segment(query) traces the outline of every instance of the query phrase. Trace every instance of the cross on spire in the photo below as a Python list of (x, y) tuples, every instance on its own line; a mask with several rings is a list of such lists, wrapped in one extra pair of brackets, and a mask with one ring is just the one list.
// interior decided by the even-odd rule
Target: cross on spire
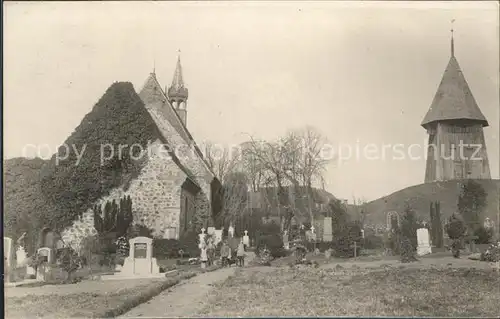
[(451, 33), (451, 56), (454, 57), (454, 36), (453, 38), (454, 32), (453, 24), (455, 21), (455, 19), (452, 19), (451, 22), (451, 31), (450, 29)]

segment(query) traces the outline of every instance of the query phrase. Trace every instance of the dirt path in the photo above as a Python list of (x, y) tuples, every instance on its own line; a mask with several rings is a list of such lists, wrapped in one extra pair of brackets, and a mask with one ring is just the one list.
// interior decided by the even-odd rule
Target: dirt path
[[(198, 275), (163, 292), (149, 301), (134, 308), (122, 316), (122, 318), (173, 317), (192, 317), (202, 309), (209, 300), (209, 293), (213, 288), (213, 284), (226, 280), (230, 276), (234, 274), (237, 267), (225, 268), (210, 272)], [(246, 261), (250, 261), (254, 256), (248, 256)]]

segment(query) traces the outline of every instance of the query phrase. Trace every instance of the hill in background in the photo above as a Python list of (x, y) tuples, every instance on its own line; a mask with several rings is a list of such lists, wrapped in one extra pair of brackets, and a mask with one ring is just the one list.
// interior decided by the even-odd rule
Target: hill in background
[[(440, 201), (441, 205), (441, 214), (442, 218), (446, 218), (456, 211), (459, 192), (459, 181), (446, 181), (444, 182), (438, 182), (428, 183), (412, 186), (398, 191), (389, 195), (367, 203), (361, 207), (368, 213), (365, 220), (365, 224), (376, 225), (386, 225), (386, 212), (393, 211), (401, 212), (405, 209), (405, 204), (409, 203), (411, 207), (415, 210), (420, 218), (430, 220), (430, 201)], [(482, 219), (488, 217), (494, 222), (498, 222), (500, 190), (500, 180), (495, 179), (491, 180), (476, 180), (485, 190), (487, 194), (487, 204), (483, 214)], [(356, 209), (351, 206), (351, 210)]]

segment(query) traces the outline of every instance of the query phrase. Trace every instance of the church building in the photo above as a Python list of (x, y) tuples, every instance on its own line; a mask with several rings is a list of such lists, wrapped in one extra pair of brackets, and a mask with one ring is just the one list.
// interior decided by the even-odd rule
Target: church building
[[(156, 76), (155, 70), (150, 73), (138, 94), (159, 132), (157, 139), (149, 144), (145, 161), (141, 165), (140, 174), (127, 184), (114, 189), (106, 196), (100, 199), (96, 204), (101, 205), (113, 200), (118, 201), (124, 196), (130, 196), (133, 208), (133, 223), (143, 225), (152, 230), (155, 237), (170, 239), (180, 239), (184, 233), (194, 230), (198, 232), (204, 227), (216, 226), (217, 215), (221, 209), (221, 184), (209, 166), (202, 153), (188, 129), (187, 103), (189, 92), (184, 83), (180, 58), (179, 56), (171, 85), (163, 89)], [(74, 246), (79, 246), (83, 239), (90, 234), (95, 234), (93, 212), (89, 210), (70, 227), (62, 233), (62, 240)]]

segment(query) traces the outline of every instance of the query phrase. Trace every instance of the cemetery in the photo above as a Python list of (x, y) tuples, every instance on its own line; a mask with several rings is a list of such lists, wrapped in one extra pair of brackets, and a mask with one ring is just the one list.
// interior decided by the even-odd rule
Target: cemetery
[[(409, 205), (403, 212), (387, 211), (385, 230), (377, 232), (349, 216), (346, 206), (338, 200), (331, 200), (313, 223), (291, 223), (288, 230), (284, 230), (273, 220), (261, 224), (254, 234), (231, 222), (228, 229), (204, 228), (190, 240), (180, 241), (150, 238), (145, 227), (113, 235), (115, 239), (114, 263), (109, 264), (100, 259), (100, 266), (90, 265), (85, 260), (96, 260), (92, 249), (82, 248), (79, 253), (65, 244), (57, 232), (45, 227), (39, 234), (38, 245), (31, 257), (27, 251), (25, 242), (29, 234), (24, 233), (16, 240), (4, 236), (6, 276), (6, 306), (10, 317), (21, 317), (46, 312), (56, 316), (113, 316), (122, 314), (181, 281), (206, 272), (228, 267), (237, 269), (236, 252), (241, 242), (245, 249), (245, 256), (255, 251), (256, 257), (215, 291), (213, 298), (221, 298), (219, 305), (230, 302), (248, 289), (265, 290), (264, 296), (256, 292), (257, 300), (247, 302), (263, 302), (272, 295), (273, 289), (290, 289), (309, 301), (291, 303), (285, 314), (292, 315), (304, 314), (304, 310), (326, 315), (331, 307), (321, 308), (322, 298), (339, 295), (335, 300), (343, 310), (338, 315), (377, 313), (381, 315), (398, 314), (435, 315), (445, 310), (426, 306), (395, 309), (401, 302), (395, 296), (414, 289), (437, 290), (444, 284), (454, 285), (457, 296), (446, 298), (446, 308), (469, 299), (464, 294), (471, 289), (476, 289), (477, 306), (484, 313), (494, 312), (483, 304), (487, 288), (492, 297), (499, 297), (490, 289), (500, 282), (500, 245), (494, 243), (496, 229), (488, 218), (475, 226), (477, 230), (471, 234), (472, 224), (458, 212), (445, 219), (441, 217), (439, 202), (430, 202), (429, 217), (421, 221)], [(267, 300), (270, 308), (261, 308), (262, 313), (254, 313), (250, 304), (228, 309), (205, 305), (201, 312), (210, 316), (243, 316), (272, 315), (274, 310)], [(360, 289), (374, 292), (376, 288), (368, 286), (380, 283), (381, 277), (401, 284), (383, 286), (385, 299), (363, 293)], [(338, 287), (344, 294), (357, 296), (348, 303), (355, 305), (371, 297), (371, 307), (346, 308)], [(221, 256), (221, 248), (224, 244), (230, 248), (229, 263), (223, 266)], [(410, 302), (427, 303), (438, 296), (430, 294)], [(481, 312), (472, 306), (456, 314), (474, 315)], [(109, 242), (110, 234), (101, 234), (101, 243)], [(27, 301), (38, 309), (20, 306)], [(489, 283), (481, 286), (478, 278)], [(94, 308), (97, 300), (104, 305)], [(297, 279), (290, 283), (290, 275)], [(51, 313), (51, 309), (57, 309), (57, 313)]]
[[(431, 105), (418, 130), (430, 144), (421, 149), (426, 156), (423, 183), (411, 186), (417, 179), (412, 166), (398, 166), (385, 158), (386, 144), (419, 146), (420, 137), (408, 129), (403, 117), (412, 118), (423, 100), (411, 95), (429, 85), (432, 68), (423, 66), (439, 60), (426, 52), (407, 53), (395, 46), (411, 42), (416, 51), (431, 48), (428, 34), (410, 34), (398, 23), (390, 22), (395, 32), (374, 36), (384, 30), (368, 25), (377, 19), (363, 17), (361, 32), (331, 38), (340, 28), (322, 22), (336, 19), (310, 19), (296, 30), (285, 25), (282, 18), (271, 18), (272, 25), (293, 35), (274, 37), (270, 27), (263, 36), (257, 32), (258, 23), (240, 30), (234, 24), (217, 38), (217, 26), (208, 37), (196, 23), (222, 24), (226, 19), (183, 19), (182, 27), (162, 28), (177, 19), (164, 18), (176, 10), (161, 11), (161, 4), (155, 4), (144, 20), (110, 19), (106, 12), (89, 27), (91, 9), (75, 19), (50, 19), (49, 30), (39, 23), (8, 19), (18, 35), (10, 34), (10, 59), (17, 76), (8, 84), (12, 114), (33, 105), (38, 109), (18, 117), (34, 128), (54, 129), (51, 136), (41, 134), (27, 144), (53, 139), (65, 141), (44, 160), (39, 154), (4, 159), (5, 180), (4, 235), (4, 281), (6, 318), (223, 317), (319, 316), (450, 317), (495, 317), (500, 313), (500, 247), (499, 180), (492, 177), (486, 144), (488, 122), (476, 102), (456, 58), (453, 26), (451, 32), (449, 61)], [(188, 90), (178, 49), (171, 85), (161, 84), (167, 70), (156, 68), (157, 56), (167, 57), (176, 45), (188, 45), (189, 72), (201, 72), (201, 81)], [(369, 154), (343, 159), (337, 146), (350, 146), (362, 136), (383, 146), (383, 161), (372, 166), (360, 167)], [(163, 37), (159, 31), (194, 26), (193, 32), (167, 32), (167, 40), (150, 38), (141, 32)], [(469, 157), (446, 158), (443, 153), (464, 147)], [(60, 30), (90, 32), (89, 37), (68, 39)], [(351, 164), (336, 171), (344, 175), (337, 180), (328, 169), (344, 162)], [(10, 9), (21, 4), (11, 4), (9, 13), (21, 12), (24, 19), (39, 11)], [(315, 10), (303, 10), (302, 5), (286, 11), (304, 17)], [(94, 105), (83, 104), (94, 99), (93, 94), (107, 85), (111, 83)], [(193, 106), (196, 116), (188, 116), (188, 98), (194, 93)], [(13, 144), (31, 134), (24, 125)], [(485, 64), (475, 75), (479, 87), (478, 74), (497, 68)], [(405, 42), (391, 44), (382, 40), (404, 36)], [(209, 138), (213, 132), (224, 144), (194, 138)], [(65, 139), (61, 132), (69, 132), (68, 123), (75, 123), (83, 118)], [(472, 145), (478, 146), (479, 161), (472, 161)], [(46, 31), (43, 37), (27, 36), (38, 29)], [(359, 192), (374, 199), (369, 201), (353, 196)], [(496, 105), (483, 91), (481, 101)], [(268, 19), (272, 10), (265, 9), (259, 18)], [(318, 30), (303, 27), (321, 21)], [(415, 68), (403, 70), (403, 61)], [(352, 201), (340, 197), (352, 192)], [(81, 68), (70, 66), (81, 59)], [(340, 23), (352, 23), (351, 15)], [(254, 31), (256, 38), (244, 38)], [(486, 75), (481, 81), (493, 83)], [(492, 52), (480, 49), (485, 57)], [(243, 62), (256, 56), (263, 59)], [(144, 79), (134, 78), (143, 71)], [(136, 91), (139, 79), (144, 84)]]

